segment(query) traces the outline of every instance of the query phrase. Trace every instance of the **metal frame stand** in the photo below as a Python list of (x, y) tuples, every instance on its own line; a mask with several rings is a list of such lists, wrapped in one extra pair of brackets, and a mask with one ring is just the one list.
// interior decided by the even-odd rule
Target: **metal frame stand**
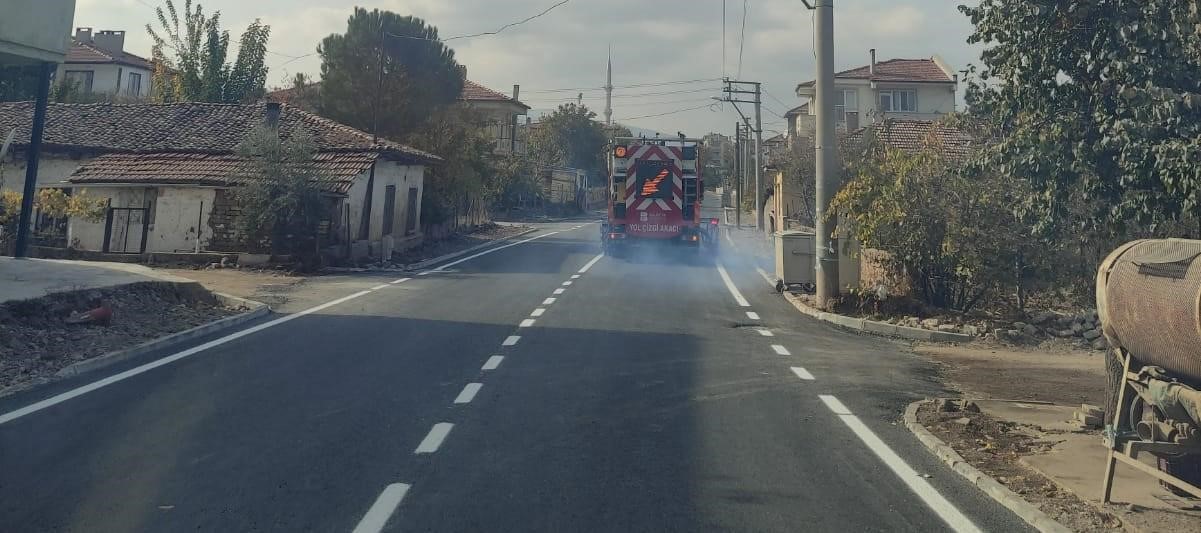
[(1184, 455), (1201, 453), (1197, 448), (1172, 443), (1150, 442), (1143, 441), (1132, 432), (1118, 429), (1129, 425), (1127, 409), (1123, 408), (1127, 391), (1131, 389), (1129, 382), (1138, 376), (1130, 373), (1131, 356), (1125, 349), (1119, 349), (1123, 359), (1122, 372), (1123, 379), (1119, 391), (1112, 424), (1106, 425), (1102, 438), (1104, 444), (1108, 450), (1103, 480), (1102, 503), (1110, 503), (1116, 463), (1120, 461), (1142, 472), (1196, 497), (1201, 499), (1201, 489), (1165, 472), (1145, 464), (1137, 459), (1140, 452), (1165, 453)]

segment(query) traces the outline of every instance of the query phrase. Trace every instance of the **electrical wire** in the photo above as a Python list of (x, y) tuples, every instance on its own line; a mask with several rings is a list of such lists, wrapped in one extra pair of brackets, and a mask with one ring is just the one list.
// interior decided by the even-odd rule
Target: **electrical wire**
[(455, 36), (438, 39), (405, 35), (394, 34), (389, 32), (384, 32), (385, 35), (396, 38), (402, 38), (414, 40), (435, 41), (439, 41), (443, 42), (462, 39), (493, 35), (498, 34), (509, 28), (524, 24), (530, 21), (545, 15), (556, 8), (569, 2), (572, 0), (561, 0), (540, 12), (519, 21), (508, 23), (493, 31), (489, 31)]
[[(612, 87), (615, 89), (638, 88), (665, 86), (718, 81), (722, 78), (706, 78), (704, 79), (678, 80), (662, 82), (632, 84), (628, 85), (618, 85)], [(523, 93), (543, 93), (564, 92), (587, 91), (603, 91), (606, 87), (573, 87), (571, 88), (541, 89), (522, 90)]]
[(743, 53), (745, 38), (745, 32), (747, 12), (747, 0), (744, 0), (743, 5), (742, 26), (739, 47), (739, 58), (736, 78), (741, 79), (741, 73)]
[(616, 120), (631, 120), (664, 116), (684, 112), (707, 108), (714, 109), (712, 108), (718, 104), (714, 103), (710, 104), (680, 109), (672, 111), (661, 113), (646, 115), (621, 118)]
[(722, 34), (721, 38), (722, 54), (721, 73), (724, 78), (726, 75), (726, 25), (727, 5), (726, 0), (722, 0), (722, 15), (721, 19), (722, 23)]

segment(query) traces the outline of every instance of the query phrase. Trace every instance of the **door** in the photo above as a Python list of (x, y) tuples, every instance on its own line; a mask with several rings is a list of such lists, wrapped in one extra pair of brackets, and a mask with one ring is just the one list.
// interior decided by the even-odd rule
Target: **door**
[(114, 208), (110, 207), (106, 216), (105, 237), (103, 245), (103, 251), (109, 253), (141, 253), (145, 251), (149, 227), (147, 218), (148, 208)]
[(382, 235), (391, 235), (394, 231), (394, 216), (396, 195), (397, 193), (395, 185), (387, 185), (385, 191)]

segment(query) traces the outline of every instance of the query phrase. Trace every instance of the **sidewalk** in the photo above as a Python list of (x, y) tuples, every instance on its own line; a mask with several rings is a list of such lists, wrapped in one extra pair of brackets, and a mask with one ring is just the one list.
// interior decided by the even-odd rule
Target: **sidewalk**
[(157, 272), (150, 268), (136, 264), (43, 259), (16, 259), (9, 257), (0, 257), (0, 303), (41, 297), (53, 293), (104, 288), (146, 281), (190, 282), (190, 280)]

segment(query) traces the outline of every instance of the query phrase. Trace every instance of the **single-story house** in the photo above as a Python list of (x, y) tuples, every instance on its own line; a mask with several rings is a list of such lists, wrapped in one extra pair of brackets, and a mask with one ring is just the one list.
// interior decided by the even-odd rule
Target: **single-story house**
[[(421, 243), (420, 205), (426, 167), (441, 160), (437, 156), (363, 132), (297, 108), (275, 103), (245, 104), (181, 103), (165, 104), (49, 104), (37, 179), (39, 188), (63, 188), (107, 201), (105, 221), (69, 220), (66, 242), (75, 249), (123, 253), (216, 251), (229, 252), (246, 251), (235, 229), (238, 210), (230, 190), (239, 186), (245, 163), (234, 151), (254, 127), (264, 124), (278, 128), (283, 139), (302, 131), (310, 136), (318, 149), (314, 161), (323, 179), (318, 183), (331, 202), (331, 218), (325, 223), (321, 243), (331, 250), (355, 256), (378, 256), (386, 249), (400, 250)], [(33, 112), (32, 102), (0, 103), (0, 131), (17, 130), (16, 140), (28, 139)], [(6, 160), (0, 162), (0, 188), (20, 190), (25, 174), (24, 144), (16, 144)]]

